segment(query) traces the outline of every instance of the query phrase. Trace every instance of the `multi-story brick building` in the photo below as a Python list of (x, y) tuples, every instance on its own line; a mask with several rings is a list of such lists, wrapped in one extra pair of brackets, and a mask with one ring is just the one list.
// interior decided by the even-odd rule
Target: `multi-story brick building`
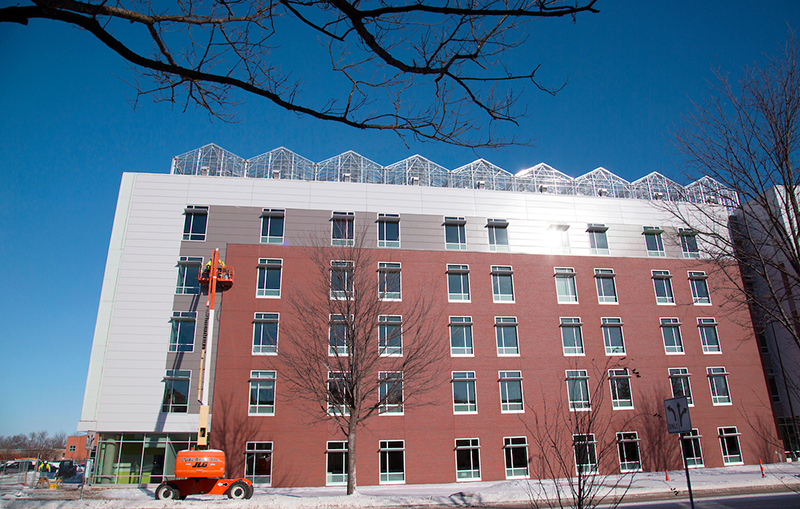
[[(281, 148), (247, 161), (211, 145), (175, 158), (171, 174), (124, 174), (121, 186), (92, 351), (81, 428), (99, 433), (96, 481), (126, 483), (157, 482), (170, 473), (175, 452), (194, 443), (198, 425), (197, 384), (206, 305), (196, 275), (215, 247), (236, 271), (235, 284), (220, 296), (214, 335), (218, 340), (209, 367), (212, 373), (211, 444), (226, 449), (232, 472), (272, 486), (313, 486), (344, 483), (345, 437), (335, 425), (311, 418), (286, 390), (287, 369), (281, 348), (282, 328), (296, 312), (288, 297), (309, 285), (309, 236), (323, 234), (334, 244), (348, 241), (362, 227), (377, 262), (376, 274), (391, 273), (380, 290), (400, 303), (423, 288), (441, 312), (436, 328), (446, 354), (437, 369), (441, 376), (422, 405), (399, 404), (371, 418), (359, 433), (359, 484), (426, 483), (535, 477), (539, 471), (534, 434), (545, 413), (596, 412), (609, 423), (607, 429), (568, 431), (576, 442), (613, 444), (613, 461), (584, 467), (608, 472), (680, 467), (677, 438), (671, 460), (662, 466), (651, 448), (664, 443), (663, 398), (690, 395), (693, 435), (683, 450), (692, 466), (721, 466), (772, 460), (767, 443), (775, 438), (769, 395), (747, 310), (726, 308), (725, 282), (702, 257), (693, 231), (680, 230), (662, 205), (688, 199), (727, 214), (726, 208), (711, 203), (727, 196), (708, 179), (683, 187), (655, 173), (630, 183), (600, 168), (575, 180), (543, 164), (513, 175), (481, 160), (451, 172), (418, 156), (384, 167), (350, 152), (316, 164)], [(402, 344), (385, 345), (388, 355), (402, 355)], [(598, 386), (604, 398), (592, 400)]]

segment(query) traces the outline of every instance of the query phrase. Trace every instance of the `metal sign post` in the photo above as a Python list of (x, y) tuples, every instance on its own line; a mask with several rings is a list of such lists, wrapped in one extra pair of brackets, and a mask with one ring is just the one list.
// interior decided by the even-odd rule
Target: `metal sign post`
[(665, 414), (667, 422), (667, 429), (670, 434), (679, 434), (679, 439), (684, 465), (691, 508), (694, 509), (693, 493), (692, 493), (688, 463), (685, 452), (684, 443), (685, 436), (689, 435), (692, 430), (689, 409), (688, 399), (685, 397), (677, 397), (679, 398), (665, 399), (664, 402)]

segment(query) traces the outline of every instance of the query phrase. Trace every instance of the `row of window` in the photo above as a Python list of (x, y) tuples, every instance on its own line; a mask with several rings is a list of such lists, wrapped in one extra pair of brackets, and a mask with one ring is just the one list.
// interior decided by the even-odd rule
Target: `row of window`
[[(404, 483), (406, 478), (405, 440), (380, 440), (378, 445), (379, 479), (380, 484)], [(480, 438), (456, 438), (454, 442), (455, 477), (457, 481), (481, 481)], [(270, 485), (272, 480), (273, 442), (246, 442), (245, 477), (256, 484)], [(506, 479), (524, 479), (529, 477), (529, 464), (531, 460), (526, 436), (503, 437), (503, 455)], [(347, 483), (348, 446), (346, 441), (328, 441), (326, 445), (326, 485), (343, 485)], [(621, 473), (641, 471), (642, 465), (638, 432), (634, 431), (616, 432), (617, 455)], [(597, 445), (594, 434), (573, 434), (573, 444), (576, 473), (593, 474), (598, 473), (598, 460)], [(724, 465), (739, 465), (743, 462), (737, 426), (717, 428)], [(689, 467), (702, 467), (704, 463), (701, 445), (701, 436), (696, 428), (682, 439), (682, 453)]]
[[(331, 244), (335, 246), (350, 246), (354, 244), (355, 220), (354, 212), (333, 211), (331, 218)], [(377, 230), (377, 247), (386, 248), (400, 248), (400, 214), (379, 213), (376, 220)], [(284, 239), (285, 210), (265, 208), (262, 212), (261, 243), (274, 244), (283, 244)], [(208, 206), (188, 206), (185, 210), (183, 240), (196, 241), (205, 241), (208, 211)], [(445, 216), (443, 220), (445, 248), (453, 250), (467, 250), (465, 227), (466, 223), (465, 217)], [(488, 218), (485, 226), (488, 236), (488, 244), (491, 251), (509, 251), (508, 231), (509, 222), (504, 219)], [(609, 247), (606, 233), (609, 228), (602, 224), (588, 224), (586, 229), (592, 254), (609, 255)], [(662, 236), (664, 230), (656, 226), (644, 226), (642, 231), (648, 256), (666, 257)], [(571, 253), (568, 231), (571, 225), (565, 224), (554, 224), (547, 228), (552, 237), (551, 242), (562, 253)], [(699, 258), (699, 251), (697, 241), (697, 232), (690, 229), (679, 229), (678, 233), (684, 258)]]

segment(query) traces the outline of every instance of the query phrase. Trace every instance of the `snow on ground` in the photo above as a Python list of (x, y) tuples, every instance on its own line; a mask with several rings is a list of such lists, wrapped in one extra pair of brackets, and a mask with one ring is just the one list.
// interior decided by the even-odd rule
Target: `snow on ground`
[[(525, 505), (533, 495), (538, 500), (555, 495), (554, 481), (526, 480), (419, 485), (390, 485), (361, 487), (357, 495), (348, 497), (341, 487), (303, 488), (256, 488), (253, 498), (248, 501), (235, 501), (219, 496), (193, 496), (184, 501), (155, 501), (153, 495), (154, 487), (86, 487), (81, 496), (78, 486), (70, 486), (61, 490), (37, 490), (21, 484), (23, 478), (17, 474), (0, 478), (0, 509), (71, 509), (76, 508), (111, 509), (192, 508), (223, 509), (246, 507), (250, 509), (321, 509), (414, 506), (450, 506), (491, 505), (516, 502)], [(698, 497), (705, 493), (731, 494), (739, 492), (786, 490), (800, 492), (800, 464), (780, 463), (763, 466), (767, 476), (762, 478), (759, 466), (742, 466), (690, 470), (693, 491)], [(620, 493), (625, 489), (613, 485), (628, 487), (626, 498), (634, 499), (687, 496), (684, 471), (671, 471), (667, 482), (664, 473), (654, 472), (604, 478), (604, 490)]]

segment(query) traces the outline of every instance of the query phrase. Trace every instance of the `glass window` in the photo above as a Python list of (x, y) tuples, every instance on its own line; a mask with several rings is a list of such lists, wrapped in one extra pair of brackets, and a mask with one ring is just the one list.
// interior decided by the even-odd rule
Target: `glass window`
[(345, 356), (349, 355), (348, 340), (348, 325), (344, 315), (330, 315), (329, 332), (329, 356)]
[(328, 406), (327, 410), (330, 415), (334, 415), (345, 416), (349, 415), (349, 409), (352, 405), (352, 399), (346, 377), (346, 373), (342, 372), (328, 372)]
[(276, 298), (280, 297), (281, 278), (282, 266), (282, 260), (278, 259), (270, 259), (260, 258), (258, 266), (257, 289), (256, 297), (271, 297)]
[(726, 465), (743, 464), (743, 460), (739, 442), (739, 434), (736, 427), (720, 427), (718, 430), (723, 457), (723, 463)]
[(404, 441), (400, 440), (396, 441), (379, 441), (380, 467), (380, 484), (395, 483), (404, 483), (405, 479), (404, 472)]
[(457, 481), (481, 480), (480, 467), (479, 440), (476, 438), (472, 439), (455, 439), (456, 467)]
[(574, 317), (565, 318), (563, 316), (560, 320), (560, 325), (562, 340), (563, 352), (565, 356), (584, 355), (584, 347), (582, 339), (581, 325), (580, 318)]
[(196, 312), (179, 312), (177, 311), (172, 313), (172, 322), (171, 333), (168, 352), (193, 352), (194, 343), (196, 320)]
[(577, 303), (578, 301), (574, 269), (570, 267), (555, 267), (554, 272), (557, 294), (557, 299), (559, 303)]
[(457, 250), (466, 250), (465, 221), (464, 217), (445, 217), (444, 225), (445, 229), (445, 244), (446, 249)]
[(503, 219), (488, 219), (487, 226), (489, 241), (489, 247), (490, 251), (509, 251), (508, 243), (507, 228), (509, 223)]
[(200, 294), (200, 284), (198, 278), (203, 259), (202, 257), (196, 257), (180, 256), (178, 264), (178, 276), (176, 288), (176, 294)]
[(595, 278), (599, 303), (618, 303), (615, 283), (615, 274), (613, 269), (595, 269)]
[(701, 339), (702, 348), (704, 353), (721, 353), (721, 349), (717, 331), (717, 324), (713, 318), (698, 318), (698, 327)]
[(379, 414), (403, 414), (404, 410), (403, 403), (403, 379), (402, 372), (379, 372), (379, 379), (380, 383), (379, 392), (380, 403)]
[(616, 433), (621, 473), (636, 472), (641, 470), (641, 463), (639, 445), (639, 441), (637, 432), (620, 432)]
[(497, 345), (497, 356), (519, 355), (519, 350), (517, 328), (517, 322), (515, 317), (495, 317), (495, 326)]
[(572, 411), (577, 410), (590, 410), (591, 408), (588, 384), (587, 370), (566, 370), (566, 380), (568, 392), (569, 409)]
[(693, 407), (692, 393), (690, 383), (690, 374), (687, 368), (669, 368), (669, 376), (673, 397), (686, 397), (689, 405)]
[(705, 272), (699, 271), (689, 271), (689, 278), (694, 304), (711, 304), (710, 296)]
[(623, 355), (626, 353), (622, 328), (622, 323), (620, 318), (601, 318), (605, 349), (606, 355)]
[(494, 302), (514, 302), (514, 296), (512, 276), (513, 272), (511, 266), (491, 266), (492, 279), (493, 297)]
[(527, 441), (526, 437), (504, 437), (504, 448), (506, 475), (506, 479), (523, 478), (528, 478), (528, 458)]
[(663, 230), (657, 227), (649, 226), (643, 226), (643, 233), (646, 243), (647, 255), (653, 257), (666, 257), (662, 239)]
[(352, 298), (353, 292), (353, 285), (354, 265), (352, 261), (341, 261), (335, 260), (331, 262), (331, 290), (330, 299), (347, 299)]
[(469, 272), (469, 265), (447, 265), (448, 293), (448, 301), (470, 301)]
[(680, 323), (677, 318), (660, 318), (661, 330), (666, 354), (683, 354), (684, 352), (680, 330)]
[(562, 254), (560, 253), (568, 254), (571, 252), (569, 236), (568, 232), (569, 228), (569, 224), (553, 224), (548, 227), (548, 242), (553, 253)]
[(166, 370), (164, 395), (161, 411), (167, 413), (188, 413), (188, 404), (190, 383), (191, 371), (187, 370)]
[(586, 434), (584, 435), (573, 435), (573, 442), (576, 459), (576, 467), (579, 474), (597, 474), (597, 457), (595, 437), (594, 434)]
[(767, 375), (767, 379), (768, 387), (772, 401), (776, 403), (780, 403), (781, 399), (780, 392), (778, 387), (777, 376), (775, 372), (770, 368), (765, 370)]
[(206, 235), (207, 222), (209, 206), (194, 206), (190, 205), (185, 208), (185, 218), (183, 234), (183, 240), (198, 241), (205, 241)]
[(347, 441), (328, 441), (326, 449), (327, 463), (326, 485), (345, 485), (347, 482), (347, 467), (349, 454)]
[(255, 313), (254, 320), (253, 341), (252, 354), (277, 354), (278, 335), (279, 313)]
[(685, 258), (700, 258), (700, 255), (697, 240), (697, 231), (692, 229), (683, 228), (679, 228), (679, 234), (683, 256)]
[(712, 403), (715, 405), (726, 405), (731, 404), (731, 398), (727, 378), (727, 373), (724, 367), (709, 367), (707, 370), (707, 375), (709, 380), (712, 398)]
[(378, 270), (379, 276), (379, 298), (383, 300), (401, 300), (401, 263), (379, 262), (379, 266)]
[(332, 225), (332, 245), (337, 246), (354, 246), (354, 212), (333, 212), (331, 221)]
[(246, 442), (245, 471), (245, 478), (256, 484), (270, 486), (271, 482), (272, 452), (272, 442)]
[(379, 318), (379, 347), (380, 355), (385, 356), (402, 356), (402, 317), (393, 315), (381, 315)]
[(283, 244), (284, 238), (284, 226), (285, 210), (281, 209), (268, 209), (264, 208), (262, 214), (261, 243), (274, 244)]
[(475, 386), (475, 372), (452, 372), (452, 378), (454, 409), (454, 413), (477, 413), (477, 408)]
[(250, 398), (248, 415), (274, 415), (275, 411), (275, 389), (276, 371), (250, 371)]
[(632, 396), (630, 382), (630, 375), (627, 368), (622, 369), (612, 369), (608, 371), (612, 400), (612, 408), (617, 409), (622, 409), (633, 408)]
[(520, 371), (499, 371), (499, 379), (501, 399), (501, 412), (505, 413), (514, 412), (524, 412), (522, 392), (522, 376)]
[(472, 325), (471, 317), (450, 317), (450, 322), (451, 356), (472, 356), (474, 353), (473, 348)]
[(653, 280), (657, 302), (659, 304), (674, 304), (674, 299), (669, 271), (659, 270), (653, 270), (651, 272)]
[(587, 230), (589, 237), (591, 253), (597, 255), (609, 255), (609, 248), (606, 233), (608, 229), (604, 224), (589, 224)]
[(399, 227), (400, 218), (399, 214), (386, 214), (380, 213), (378, 216), (378, 247), (391, 248), (400, 248)]
[(700, 441), (701, 436), (697, 429), (692, 429), (690, 433), (681, 437), (682, 446), (681, 449), (687, 465), (691, 468), (694, 467), (703, 467), (704, 465)]

